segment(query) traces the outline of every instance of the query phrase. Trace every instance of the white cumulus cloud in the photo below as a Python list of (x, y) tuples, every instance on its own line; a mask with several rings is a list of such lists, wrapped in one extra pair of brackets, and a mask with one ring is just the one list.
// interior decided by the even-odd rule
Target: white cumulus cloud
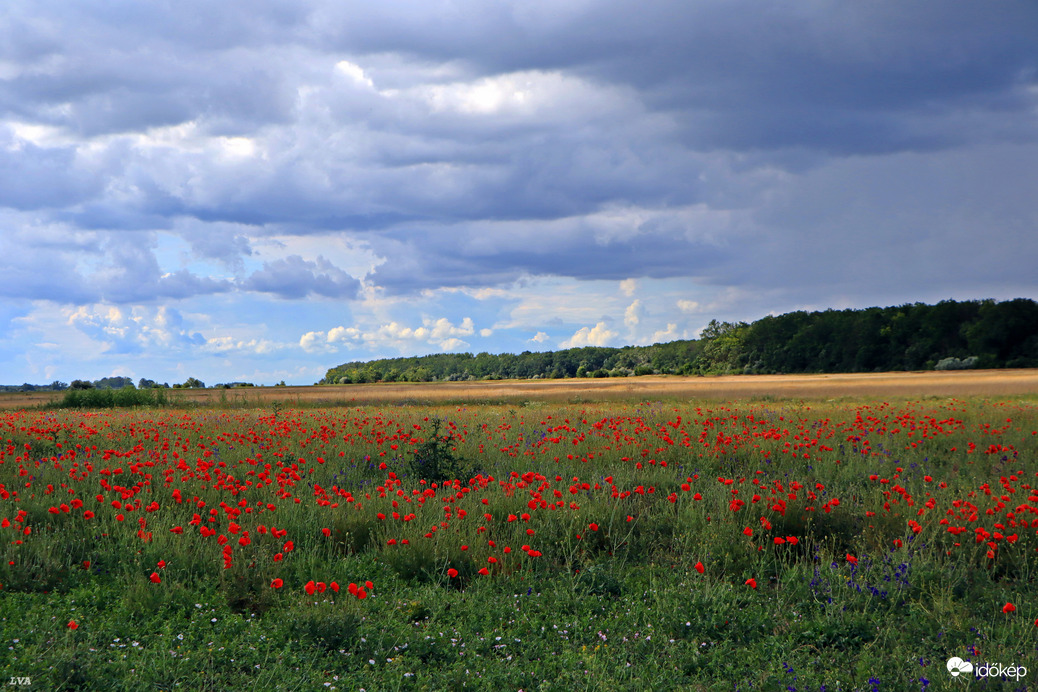
[(581, 328), (569, 339), (560, 344), (560, 348), (570, 348), (586, 346), (608, 346), (618, 335), (617, 333), (609, 330), (605, 322), (600, 321), (593, 328), (585, 327)]

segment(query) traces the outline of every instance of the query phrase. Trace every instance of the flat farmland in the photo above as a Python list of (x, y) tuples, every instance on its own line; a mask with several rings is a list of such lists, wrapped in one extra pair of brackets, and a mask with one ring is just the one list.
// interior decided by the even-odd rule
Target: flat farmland
[(841, 690), (1032, 689), (1038, 666), (1038, 406), (1032, 371), (786, 377), (672, 378), (177, 391), (183, 398), (159, 409), (7, 409), (0, 416), (0, 679), (30, 680), (40, 689), (396, 689)]
[[(704, 400), (803, 399), (820, 400), (859, 397), (1001, 397), (1038, 396), (1038, 369), (1007, 369), (1001, 370), (930, 371), (916, 372), (789, 375), (748, 375), (701, 377), (651, 376), (624, 378), (407, 383), (239, 388), (228, 390), (168, 390), (185, 404), (214, 405), (229, 403), (262, 406), (275, 401), (311, 405), (348, 405), (452, 402), (537, 401), (553, 402), (645, 400)], [(23, 408), (50, 404), (61, 400), (62, 394), (52, 392), (0, 393), (0, 408)]]

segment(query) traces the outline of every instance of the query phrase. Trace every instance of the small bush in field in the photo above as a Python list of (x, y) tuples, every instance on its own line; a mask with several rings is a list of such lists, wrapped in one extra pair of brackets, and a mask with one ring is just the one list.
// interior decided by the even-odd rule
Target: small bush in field
[(437, 419), (433, 424), (432, 429), (427, 440), (412, 451), (412, 457), (410, 461), (410, 468), (414, 477), (431, 482), (439, 482), (458, 479), (466, 474), (466, 463), (455, 451), (456, 441), (453, 434), (440, 434), (441, 421)]

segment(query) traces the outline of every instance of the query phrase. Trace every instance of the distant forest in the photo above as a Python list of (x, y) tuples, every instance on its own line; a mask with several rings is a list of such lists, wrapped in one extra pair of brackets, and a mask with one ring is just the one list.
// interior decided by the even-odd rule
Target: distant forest
[(552, 352), (523, 352), (519, 354), (451, 353), (347, 363), (331, 368), (318, 384), (342, 384), (375, 382), (458, 381), (484, 379), (522, 379), (590, 377), (622, 377), (655, 374), (699, 375), (908, 371), (938, 369), (1038, 367), (1038, 302), (1024, 298), (1011, 300), (943, 301), (935, 305), (916, 303), (892, 307), (791, 313), (765, 317), (749, 324), (711, 321), (698, 340), (686, 340), (643, 346), (573, 348)]
[[(61, 381), (55, 381), (49, 384), (0, 385), (0, 392), (25, 392), (48, 391), (83, 390), (161, 389), (206, 388), (205, 383), (193, 377), (188, 378), (184, 383), (175, 384), (171, 386), (167, 383), (158, 383), (153, 380), (142, 378), (135, 385), (132, 378), (121, 376), (113, 376), (92, 381), (82, 380), (73, 380), (71, 384)], [(211, 388), (227, 388), (254, 387), (255, 384), (244, 382), (214, 384)], [(286, 386), (283, 381), (276, 386)]]

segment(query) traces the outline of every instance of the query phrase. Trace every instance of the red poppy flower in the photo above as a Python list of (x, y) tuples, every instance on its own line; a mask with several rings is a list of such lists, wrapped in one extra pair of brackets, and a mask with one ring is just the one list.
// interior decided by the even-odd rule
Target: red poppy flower
[(153, 572), (150, 576), (150, 581), (153, 583), (157, 584), (161, 582), (161, 578), (158, 574), (157, 572)]
[(333, 592), (338, 593), (340, 589), (340, 587), (338, 583), (334, 581), (329, 584), (329, 588), (331, 588)]
[(283, 586), (283, 580), (280, 578), (274, 578), (270, 584), (271, 588), (278, 589)]
[(313, 595), (316, 591), (317, 587), (314, 581), (310, 580), (305, 584), (304, 588), (305, 592), (309, 595)]
[(597, 523), (593, 522), (589, 524), (589, 528), (593, 531), (597, 532), (599, 527)]
[(848, 554), (847, 553), (846, 558), (847, 562), (853, 565), (857, 565), (858, 561), (858, 560), (854, 555)]
[(700, 573), (700, 574), (704, 574), (705, 568), (702, 562), (697, 562), (695, 566), (696, 571)]
[(479, 570), (479, 574), (486, 576), (489, 574), (489, 570), (485, 567)]
[(67, 626), (70, 630), (74, 630), (78, 628), (78, 624), (74, 620), (70, 620), (67, 624)]
[(1002, 612), (1007, 614), (1015, 611), (1016, 609), (1015, 605), (1008, 601), (1002, 608)]
[(447, 570), (447, 574), (449, 578), (455, 578), (458, 576), (459, 572), (454, 568), (450, 568)]
[(746, 580), (745, 584), (749, 586), (753, 589), (757, 589), (757, 583), (755, 579), (751, 578)]

